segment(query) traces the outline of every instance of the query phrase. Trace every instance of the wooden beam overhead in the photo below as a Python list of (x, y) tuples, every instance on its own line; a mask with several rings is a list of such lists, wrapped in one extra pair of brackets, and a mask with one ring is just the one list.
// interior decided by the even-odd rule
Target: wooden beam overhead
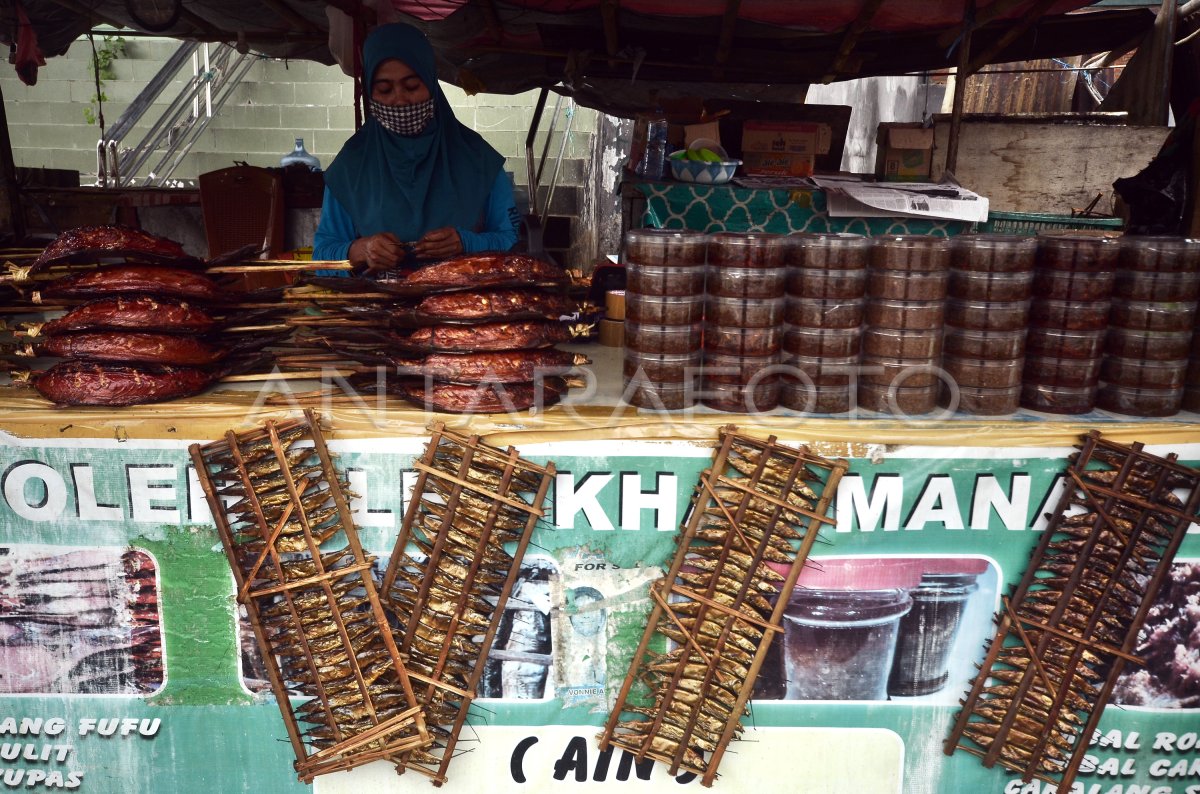
[(860, 37), (867, 29), (871, 21), (883, 4), (883, 0), (866, 0), (856, 19), (847, 26), (832, 64), (828, 72), (821, 81), (826, 84), (836, 80), (845, 67)]
[(1055, 4), (1056, 0), (1038, 0), (1026, 13), (1022, 20), (1011, 27), (988, 48), (971, 61), (967, 69), (967, 75), (976, 73), (984, 66), (990, 63), (1009, 46), (1026, 33), (1039, 22), (1048, 10)]
[(208, 36), (216, 36), (223, 35), (221, 31), (209, 22), (183, 6), (180, 13), (180, 18), (197, 30)]

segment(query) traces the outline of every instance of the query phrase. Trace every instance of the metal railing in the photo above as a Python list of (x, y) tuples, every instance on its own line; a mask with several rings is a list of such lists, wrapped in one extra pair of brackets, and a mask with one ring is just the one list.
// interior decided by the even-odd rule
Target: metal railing
[[(198, 139), (241, 81), (257, 57), (225, 44), (182, 42), (180, 46), (97, 143), (97, 187), (165, 186)], [(191, 76), (140, 140), (130, 148), (121, 145), (171, 83), (180, 77), (190, 58)]]

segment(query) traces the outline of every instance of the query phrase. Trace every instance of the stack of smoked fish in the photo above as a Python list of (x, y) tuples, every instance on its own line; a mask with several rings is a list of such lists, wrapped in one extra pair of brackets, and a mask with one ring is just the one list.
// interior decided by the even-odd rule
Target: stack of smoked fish
[[(783, 612), (821, 526), (834, 523), (826, 514), (847, 462), (820, 458), (803, 447), (797, 449), (739, 434), (724, 427), (712, 467), (703, 473), (669, 573), (650, 587), (654, 604), (645, 632), (600, 739), (601, 752), (616, 746), (635, 754), (638, 760), (649, 757), (667, 763), (672, 776), (682, 769), (699, 775), (703, 784), (711, 787), (728, 743), (741, 733), (740, 721), (773, 636), (782, 631)], [(661, 645), (665, 637), (675, 649), (653, 654), (651, 644)]]
[[(347, 769), (428, 746), (431, 738), (371, 576), (372, 558), (365, 554), (355, 531), (342, 475), (335, 469), (315, 414), (307, 412), (304, 420), (266, 423), (265, 427), (240, 434), (229, 431), (224, 440), (189, 450), (234, 575), (239, 601), (245, 606), (296, 756), (295, 766), (301, 780), (309, 783), (315, 775)], [(310, 699), (293, 707), (289, 688)]]
[(229, 344), (220, 318), (236, 298), (202, 272), (206, 264), (186, 254), (177, 242), (120, 226), (80, 227), (60, 235), (17, 279), (28, 289), (28, 309), (64, 308), (67, 313), (49, 321), (25, 324), (17, 336), (25, 340), (16, 355), (62, 359), (59, 363), (32, 375), (32, 383), (43, 396), (58, 404), (119, 406), (163, 401), (200, 393), (230, 371), (238, 354), (264, 345), (270, 339), (258, 333), (248, 342)]
[(553, 463), (543, 467), (520, 458), (514, 449), (501, 450), (448, 430), (438, 423), (422, 458), (414, 465), (419, 474), (381, 588), (382, 599), (400, 623), (395, 636), (416, 684), (418, 702), (423, 706), (434, 742), (431, 748), (412, 751), (401, 758), (403, 766), (431, 777), (436, 786), (444, 783), (459, 733), (463, 727), (534, 526), (543, 515), (542, 505), (555, 474)]
[[(308, 279), (309, 286), (331, 291), (314, 302), (321, 314), (294, 316), (292, 321), (309, 329), (304, 338), (328, 352), (314, 357), (297, 356), (293, 362), (305, 367), (321, 361), (347, 360), (387, 371), (386, 389), (392, 394), (433, 410), (456, 413), (490, 413), (523, 410), (557, 401), (569, 387), (561, 376), (587, 359), (553, 347), (571, 338), (571, 329), (561, 318), (578, 308), (565, 292), (570, 280), (564, 270), (552, 264), (523, 254), (481, 253), (454, 257), (402, 275), (389, 274), (379, 279), (319, 277)], [(376, 374), (361, 379), (369, 387), (377, 387)]]
[(1070, 791), (1112, 690), (1127, 663), (1143, 664), (1136, 654), (1138, 633), (1184, 537), (1200, 511), (1200, 472), (1177, 462), (1174, 453), (1165, 458), (1146, 453), (1140, 444), (1125, 446), (1104, 439), (1094, 431), (1087, 436), (1067, 473), (1067, 486), (1032, 556), (1031, 564), (997, 618), (998, 628), (945, 747), (947, 755), (959, 748), (982, 757), (985, 766), (1000, 765), (1019, 772), (1027, 783), (1035, 778), (1055, 784), (1056, 791)]

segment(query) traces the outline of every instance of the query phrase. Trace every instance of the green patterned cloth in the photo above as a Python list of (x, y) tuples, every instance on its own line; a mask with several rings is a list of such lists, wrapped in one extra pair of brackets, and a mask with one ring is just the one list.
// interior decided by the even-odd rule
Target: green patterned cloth
[(971, 224), (967, 222), (896, 217), (863, 218), (859, 217), (832, 218), (827, 214), (825, 194), (821, 190), (757, 189), (740, 188), (727, 185), (711, 186), (674, 183), (642, 182), (635, 185), (647, 200), (642, 222), (644, 227), (683, 229), (704, 232), (722, 231), (783, 233), (802, 232), (851, 232), (870, 236), (905, 234), (951, 236), (969, 231)]

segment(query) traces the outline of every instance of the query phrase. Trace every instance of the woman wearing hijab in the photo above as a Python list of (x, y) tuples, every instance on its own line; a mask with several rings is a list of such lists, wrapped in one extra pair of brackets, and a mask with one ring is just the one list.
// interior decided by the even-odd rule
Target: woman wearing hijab
[(518, 216), (503, 156), (455, 118), (437, 80), (433, 50), (422, 32), (408, 25), (397, 23), (379, 27), (368, 35), (363, 48), (364, 73), (368, 78), (369, 116), (364, 126), (348, 140), (324, 175), (326, 184), (320, 221), (314, 239), (315, 260), (345, 260), (372, 271), (478, 251), (511, 249), (517, 239)]

